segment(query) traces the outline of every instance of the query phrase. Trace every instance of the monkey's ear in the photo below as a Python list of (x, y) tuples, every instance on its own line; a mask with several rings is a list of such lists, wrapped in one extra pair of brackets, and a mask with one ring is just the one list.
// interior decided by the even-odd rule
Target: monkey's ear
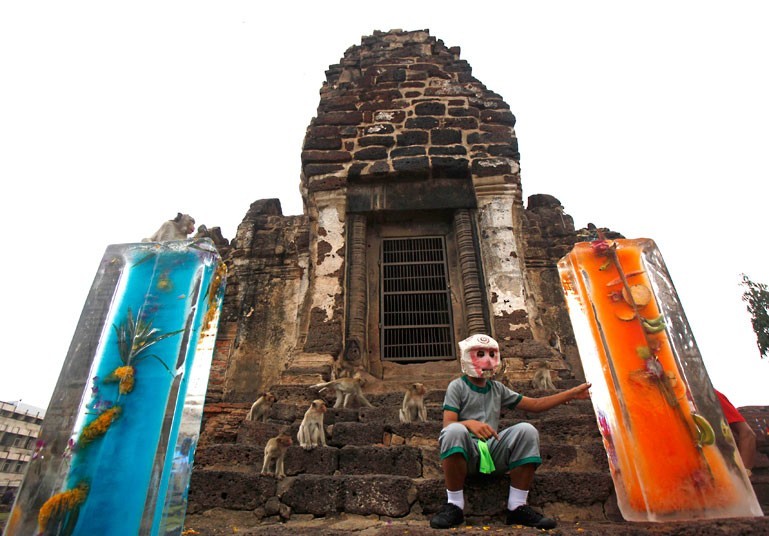
[(177, 222), (181, 221), (182, 217), (182, 213), (178, 212), (176, 217), (175, 217), (173, 221), (176, 222)]

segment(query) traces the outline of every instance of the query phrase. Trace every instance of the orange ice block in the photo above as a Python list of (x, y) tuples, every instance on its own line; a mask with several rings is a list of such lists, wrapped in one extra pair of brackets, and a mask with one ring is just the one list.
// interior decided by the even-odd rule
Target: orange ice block
[(659, 251), (652, 240), (600, 240), (577, 244), (558, 264), (560, 276), (587, 380), (592, 383), (592, 400), (607, 454), (621, 513), (629, 521), (651, 521), (748, 516), (761, 516), (762, 512), (741, 461), (729, 428), (723, 416), (692, 334)]

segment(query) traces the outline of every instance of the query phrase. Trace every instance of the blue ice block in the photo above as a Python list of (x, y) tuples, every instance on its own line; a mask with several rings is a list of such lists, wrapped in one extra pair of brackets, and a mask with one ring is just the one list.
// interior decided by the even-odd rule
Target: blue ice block
[(225, 284), (226, 269), (211, 240), (205, 239), (108, 246), (95, 278), (54, 393), (40, 435), (43, 456), (32, 461), (5, 531), (6, 535), (58, 534), (93, 535), (181, 534), (192, 462), (200, 428), (203, 406)]

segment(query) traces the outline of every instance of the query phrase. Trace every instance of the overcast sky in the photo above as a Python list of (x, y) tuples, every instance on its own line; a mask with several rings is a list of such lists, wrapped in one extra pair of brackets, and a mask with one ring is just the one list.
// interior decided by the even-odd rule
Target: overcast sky
[(302, 213), (299, 191), (300, 152), (305, 130), (317, 107), (325, 70), (363, 37), (378, 29), (428, 30), (448, 46), (459, 46), (477, 78), (504, 98), (517, 118), (524, 196), (545, 192), (558, 197), (579, 228), (590, 222), (636, 237), (656, 239), (677, 288), (713, 383), (738, 405), (769, 404), (769, 362), (760, 358), (739, 286), (741, 272), (769, 284), (767, 241), (769, 86), (767, 67), (769, 5), (764, 2), (554, 2), (291, 2), (74, 2), (0, 2), (0, 171), (3, 193), (0, 203), (6, 236), (2, 275), (0, 398), (46, 407), (100, 259), (108, 244), (139, 241), (181, 210), (231, 239), (252, 201), (278, 196), (285, 215)]

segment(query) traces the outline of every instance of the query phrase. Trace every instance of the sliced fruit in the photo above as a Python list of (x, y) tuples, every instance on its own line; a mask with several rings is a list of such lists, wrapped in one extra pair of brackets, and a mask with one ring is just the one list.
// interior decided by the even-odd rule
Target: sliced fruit
[(623, 297), (627, 303), (632, 305), (634, 302), (637, 307), (643, 307), (649, 304), (652, 298), (652, 294), (650, 289), (644, 285), (639, 284), (630, 286), (630, 294), (628, 294), (627, 289), (623, 289), (622, 293)]
[(635, 312), (630, 307), (621, 306), (614, 311), (617, 318), (623, 321), (630, 321), (636, 318)]

